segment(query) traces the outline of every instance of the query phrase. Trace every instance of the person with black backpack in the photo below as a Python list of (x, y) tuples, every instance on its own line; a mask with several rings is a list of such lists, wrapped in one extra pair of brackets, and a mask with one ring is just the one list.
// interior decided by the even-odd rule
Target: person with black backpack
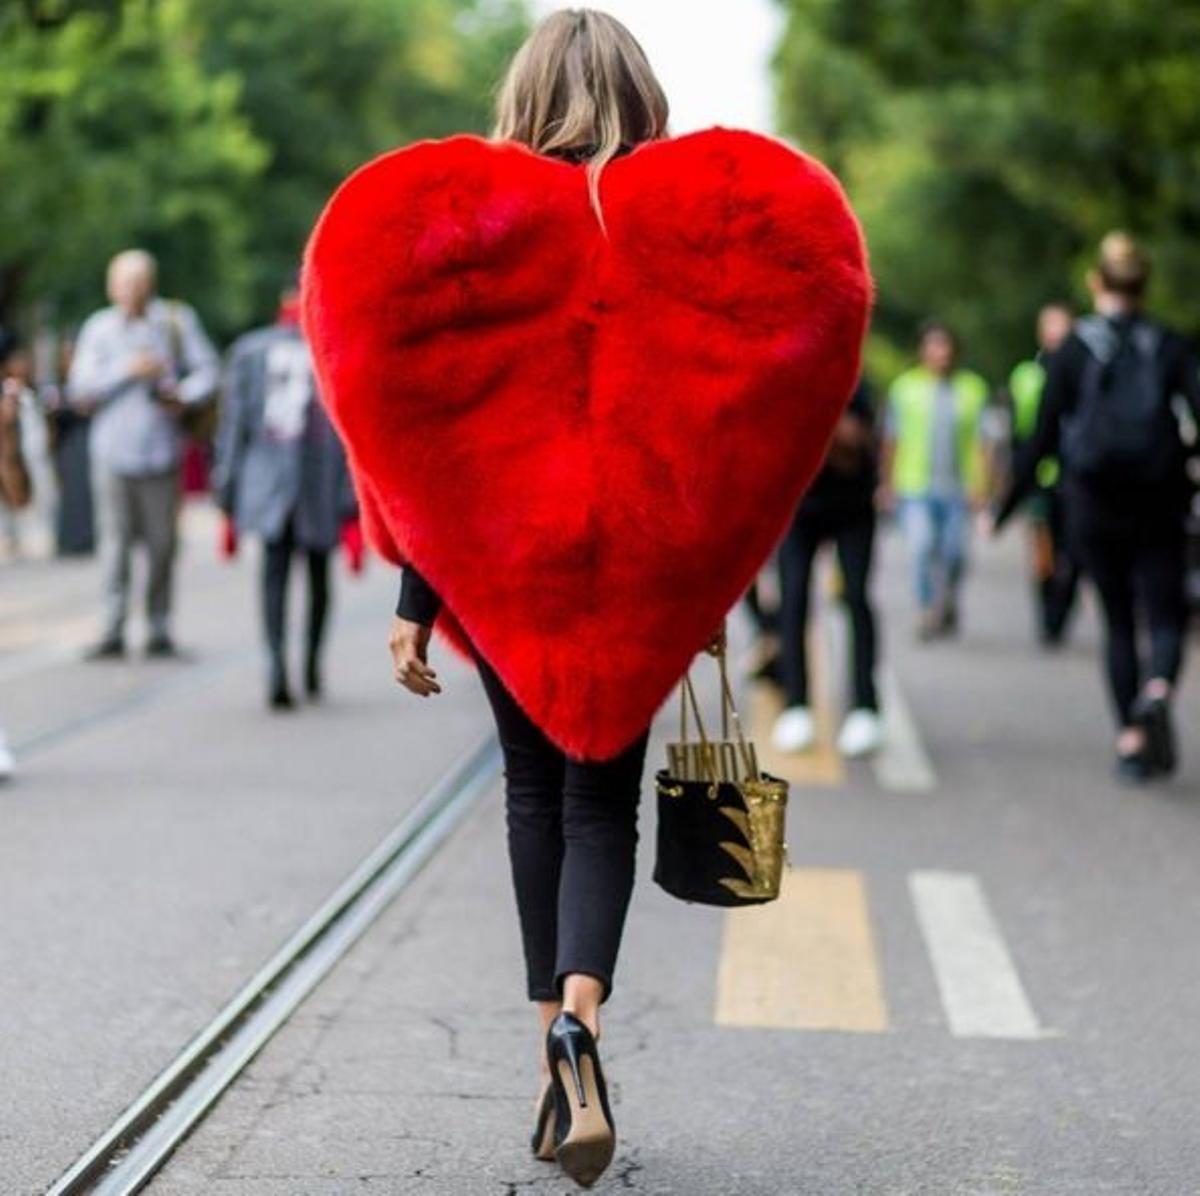
[[(1063, 465), (1069, 541), (1099, 594), (1105, 624), (1107, 678), (1118, 724), (1117, 767), (1119, 778), (1137, 783), (1174, 772), (1178, 757), (1169, 709), (1182, 662), (1186, 626), (1184, 525), (1188, 498), (1187, 457), (1178, 416), (1182, 403), (1200, 420), (1200, 374), (1194, 353), (1184, 337), (1142, 314), (1142, 304), (1150, 273), (1148, 259), (1130, 235), (1115, 231), (1102, 240), (1097, 264), (1087, 277), (1096, 313), (1078, 321), (1072, 334), (1048, 361), (1045, 389), (1036, 427), (1018, 459), (1009, 490), (994, 511), (993, 526), (998, 530), (1036, 486), (1038, 462), (1056, 453)], [(1149, 647), (1146, 661), (1139, 658), (1138, 641), (1142, 627)]]

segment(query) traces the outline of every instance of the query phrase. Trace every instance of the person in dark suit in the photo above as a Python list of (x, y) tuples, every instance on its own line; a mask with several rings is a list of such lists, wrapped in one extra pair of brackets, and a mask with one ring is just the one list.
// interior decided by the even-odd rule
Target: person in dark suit
[(294, 286), (285, 291), (276, 324), (246, 334), (233, 344), (226, 369), (212, 486), (218, 503), (226, 515), (225, 551), (234, 554), (239, 533), (258, 535), (263, 543), (262, 612), (269, 657), (269, 705), (282, 711), (293, 707), (285, 647), (287, 586), (292, 558), (297, 551), (306, 556), (309, 593), (304, 679), (307, 695), (315, 700), (322, 690), (320, 657), (329, 607), (329, 554), (342, 540), (353, 571), (362, 567), (362, 544), (355, 496), (341, 443), (318, 400), (310, 355), (299, 325), (299, 298)]

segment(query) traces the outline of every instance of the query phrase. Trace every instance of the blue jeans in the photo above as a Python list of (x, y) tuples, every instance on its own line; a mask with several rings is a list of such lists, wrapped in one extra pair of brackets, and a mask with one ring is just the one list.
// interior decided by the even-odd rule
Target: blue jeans
[(922, 610), (930, 610), (938, 597), (948, 603), (953, 601), (967, 562), (967, 540), (969, 525), (968, 503), (962, 496), (927, 495), (903, 497), (900, 509), (900, 519), (912, 554), (917, 602)]

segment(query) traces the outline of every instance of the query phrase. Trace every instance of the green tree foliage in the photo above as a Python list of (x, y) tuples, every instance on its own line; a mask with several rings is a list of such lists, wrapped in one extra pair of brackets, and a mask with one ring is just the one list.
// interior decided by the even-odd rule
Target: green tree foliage
[(43, 297), (69, 317), (97, 304), (105, 259), (116, 249), (137, 242), (161, 254), (168, 283), (186, 277), (195, 285), (196, 297), (212, 310), (223, 293), (237, 294), (246, 240), (248, 184), (265, 165), (267, 154), (238, 110), (239, 80), (230, 74), (206, 75), (195, 62), (191, 14), (185, 0), (143, 1), (114, 6), (94, 4), (67, 7), (56, 17), (45, 4), (30, 5), (28, 20), (10, 15), (0, 45), (0, 267), (6, 309)]
[(1116, 225), (1146, 237), (1158, 267), (1152, 303), (1164, 316), (1190, 330), (1200, 329), (1200, 8), (1189, 0), (785, 0), (788, 13), (786, 32), (776, 58), (780, 112), (784, 127), (841, 173), (866, 227), (879, 288), (875, 360), (895, 361), (897, 346), (909, 346), (920, 319), (937, 314), (960, 329), (970, 357), (997, 378), (1030, 348), (1034, 313), (1041, 301), (1066, 296), (1082, 300), (1081, 281), (1097, 240)]
[(486, 128), (493, 85), (527, 27), (521, 0), (94, 0), (10, 0), (0, 8), (0, 317), (26, 316), (34, 302), (45, 303), (57, 321), (75, 320), (100, 300), (104, 262), (118, 248), (140, 243), (160, 256), (164, 290), (194, 300), (217, 333), (228, 334), (269, 316), (280, 284), (296, 266), (305, 236), (330, 191), (350, 169), (372, 155), (415, 138)]
[(269, 149), (269, 163), (256, 184), (249, 213), (256, 307), (268, 308), (283, 279), (298, 266), (298, 254), (320, 208), (339, 181), (356, 166), (380, 152), (415, 139), (488, 127), (493, 89), (506, 62), (526, 32), (523, 10), (512, 4), (484, 4), (435, 0), (310, 0), (204, 0), (202, 59), (212, 77), (232, 75), (242, 81), (240, 108), (257, 138)]

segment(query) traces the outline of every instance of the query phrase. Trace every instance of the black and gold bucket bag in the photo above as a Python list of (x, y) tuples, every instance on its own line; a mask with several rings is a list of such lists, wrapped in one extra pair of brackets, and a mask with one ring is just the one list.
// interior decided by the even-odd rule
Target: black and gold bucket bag
[[(788, 789), (786, 782), (759, 771), (755, 750), (744, 734), (728, 680), (724, 647), (718, 655), (721, 689), (722, 737), (714, 741), (707, 736), (690, 674), (684, 676), (680, 688), (680, 739), (667, 745), (668, 766), (656, 775), (658, 819), (654, 881), (671, 895), (686, 901), (721, 906), (763, 904), (779, 896), (786, 852), (785, 823)], [(697, 739), (690, 738), (689, 715), (695, 724)]]

